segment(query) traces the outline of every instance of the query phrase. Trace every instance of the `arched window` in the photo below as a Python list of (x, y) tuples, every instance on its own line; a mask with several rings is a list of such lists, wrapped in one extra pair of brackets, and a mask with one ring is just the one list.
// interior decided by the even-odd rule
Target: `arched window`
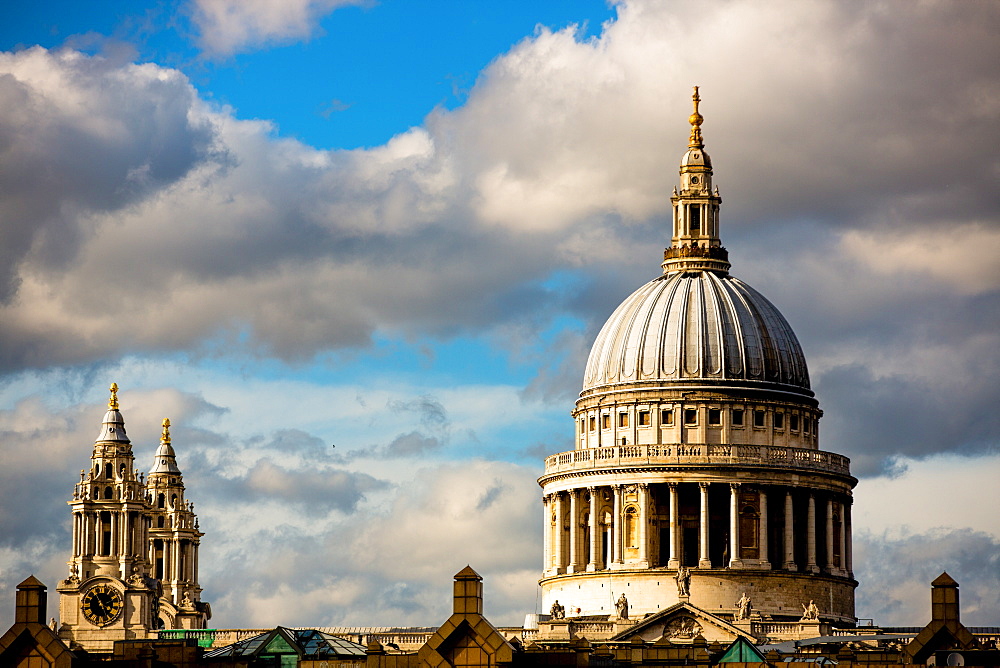
[(157, 497), (157, 507), (160, 508), (165, 508), (165, 497), (163, 493), (159, 493)]
[(160, 528), (164, 528), (165, 524), (164, 525), (165, 519), (163, 516), (159, 516), (157, 520), (157, 527)]
[(106, 486), (104, 490), (104, 498), (106, 499), (110, 499), (114, 498), (114, 495), (113, 490), (111, 486)]
[(112, 466), (109, 465), (105, 467), (105, 477), (106, 479), (110, 479), (112, 478), (113, 470)]
[(638, 513), (635, 507), (630, 506), (626, 510), (624, 516), (624, 527), (625, 543), (628, 548), (637, 548), (639, 544), (638, 517)]

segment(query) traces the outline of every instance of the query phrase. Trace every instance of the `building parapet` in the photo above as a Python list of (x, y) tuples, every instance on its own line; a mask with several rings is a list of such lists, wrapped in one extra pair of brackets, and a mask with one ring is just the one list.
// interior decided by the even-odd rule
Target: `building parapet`
[(683, 444), (655, 444), (651, 445), (637, 445), (613, 446), (576, 450), (559, 453), (547, 457), (545, 461), (545, 474), (617, 466), (640, 466), (644, 465), (715, 466), (728, 464), (742, 466), (769, 467), (785, 469), (800, 469), (849, 475), (850, 458), (835, 453), (813, 449), (782, 446), (753, 445)]

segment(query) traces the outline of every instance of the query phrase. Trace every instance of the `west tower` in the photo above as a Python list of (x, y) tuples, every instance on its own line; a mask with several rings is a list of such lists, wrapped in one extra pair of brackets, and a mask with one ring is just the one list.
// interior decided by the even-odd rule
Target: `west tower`
[[(209, 615), (208, 605), (198, 601), (196, 549), (200, 534), (191, 508), (182, 501), (161, 509), (156, 506), (159, 490), (175, 494), (183, 490), (166, 429), (166, 451), (162, 442), (148, 483), (135, 467), (135, 459), (119, 406), (117, 384), (112, 384), (108, 408), (92, 451), (90, 468), (82, 470), (69, 502), (72, 514), (72, 544), (68, 577), (59, 583), (60, 605), (59, 636), (69, 644), (94, 652), (110, 652), (115, 640), (148, 638), (153, 630), (161, 627), (203, 628)], [(170, 546), (186, 541), (194, 544), (186, 571), (170, 571), (168, 577), (150, 572), (155, 543), (151, 533), (162, 543), (163, 525), (167, 522)]]

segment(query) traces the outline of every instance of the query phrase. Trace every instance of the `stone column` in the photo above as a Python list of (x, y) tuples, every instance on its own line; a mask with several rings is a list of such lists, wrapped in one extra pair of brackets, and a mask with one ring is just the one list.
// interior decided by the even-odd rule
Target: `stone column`
[(639, 524), (639, 550), (638, 555), (640, 568), (648, 568), (650, 563), (649, 556), (649, 540), (648, 529), (650, 517), (649, 508), (649, 485), (646, 483), (638, 483), (639, 514), (638, 518)]
[(602, 563), (599, 514), (600, 510), (600, 503), (596, 487), (588, 487), (590, 498), (589, 529), (590, 529), (590, 559), (587, 565), (587, 571), (596, 571), (601, 569)]
[(784, 521), (784, 548), (785, 554), (783, 566), (785, 570), (793, 571), (797, 570), (797, 566), (795, 562), (794, 545), (794, 514), (793, 499), (791, 490), (786, 490)]
[(176, 535), (172, 536), (171, 547), (172, 556), (171, 561), (171, 569), (172, 580), (178, 580), (182, 579), (180, 553), (180, 542)]
[(819, 573), (819, 568), (816, 562), (816, 528), (815, 495), (811, 492), (808, 497), (807, 516), (807, 556), (806, 571), (812, 573)]
[(80, 539), (81, 535), (80, 528), (80, 514), (77, 512), (73, 512), (73, 557), (75, 558), (79, 556), (81, 552), (80, 549)]
[(543, 573), (548, 574), (552, 567), (552, 554), (551, 545), (552, 537), (551, 520), (552, 516), (550, 495), (543, 495)]
[(709, 483), (705, 482), (699, 483), (700, 491), (699, 555), (699, 568), (711, 568), (712, 566), (709, 554), (709, 540), (708, 523), (709, 519), (708, 498), (708, 491)]
[(759, 492), (759, 509), (760, 513), (758, 545), (759, 543), (759, 564), (762, 569), (770, 569), (768, 537), (769, 535), (768, 526), (768, 518), (767, 495), (762, 488)]
[(838, 566), (839, 575), (846, 576), (847, 572), (846, 559), (847, 542), (846, 533), (846, 504), (840, 501), (840, 529), (838, 539), (840, 543), (840, 560)]
[(834, 545), (833, 502), (832, 498), (828, 498), (826, 505), (826, 562), (827, 560), (826, 568), (827, 572), (831, 574), (835, 573), (836, 565), (834, 562)]
[(556, 556), (556, 560), (555, 565), (557, 573), (565, 573), (567, 564), (567, 548), (564, 528), (565, 504), (564, 494), (558, 491), (555, 496), (556, 504), (555, 546)]
[(848, 497), (848, 502), (844, 504), (843, 523), (845, 531), (845, 537), (846, 543), (845, 550), (841, 553), (844, 555), (846, 576), (853, 579), (852, 538), (852, 526), (851, 519), (852, 499)]
[(612, 562), (610, 566), (613, 569), (619, 569), (623, 566), (622, 553), (622, 485), (612, 485), (614, 496), (614, 504), (612, 524)]
[(679, 542), (680, 530), (677, 482), (668, 483), (669, 489), (670, 521), (669, 528), (670, 541), (669, 550), (668, 568), (676, 569), (680, 566), (679, 553)]
[(111, 510), (110, 515), (111, 535), (109, 556), (117, 556), (120, 552), (118, 548), (118, 544), (120, 531), (119, 513)]
[(580, 557), (579, 550), (580, 546), (579, 507), (579, 489), (573, 489), (569, 491), (570, 505), (569, 518), (569, 564), (566, 572), (578, 572), (580, 569)]
[(728, 568), (738, 568), (742, 567), (742, 561), (740, 556), (739, 513), (738, 495), (740, 486), (739, 483), (730, 483), (731, 496), (730, 503), (730, 527), (729, 546), (730, 558)]

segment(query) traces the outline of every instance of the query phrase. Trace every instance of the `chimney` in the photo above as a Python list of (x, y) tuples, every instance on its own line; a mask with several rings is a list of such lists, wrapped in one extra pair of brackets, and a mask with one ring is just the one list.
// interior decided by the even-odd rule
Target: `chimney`
[(32, 575), (17, 586), (15, 623), (36, 623), (45, 625), (47, 602), (46, 586)]
[(936, 621), (960, 623), (958, 583), (944, 572), (932, 582), (932, 621)]
[(483, 592), (482, 577), (469, 566), (467, 566), (454, 576), (454, 614), (483, 614)]

